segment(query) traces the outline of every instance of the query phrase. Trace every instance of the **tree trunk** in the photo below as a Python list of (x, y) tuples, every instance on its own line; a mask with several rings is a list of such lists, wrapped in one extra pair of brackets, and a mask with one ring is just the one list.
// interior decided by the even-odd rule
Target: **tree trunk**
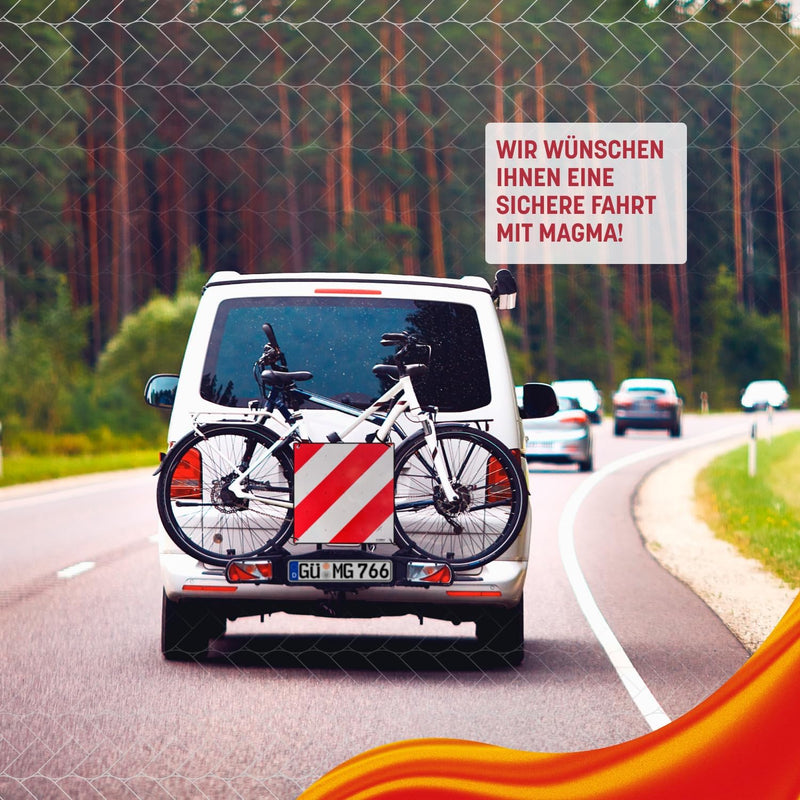
[(553, 275), (553, 265), (547, 263), (544, 268), (545, 323), (546, 327), (546, 354), (547, 376), (550, 381), (556, 379), (558, 367), (557, 361), (556, 338), (555, 293)]
[(103, 342), (102, 331), (102, 322), (100, 304), (100, 282), (97, 203), (97, 154), (93, 129), (92, 102), (91, 97), (86, 106), (86, 153), (87, 187), (86, 197), (87, 209), (87, 229), (90, 281), (90, 301), (92, 317), (92, 340), (91, 345), (94, 362), (99, 356)]
[(354, 182), (352, 148), (352, 88), (349, 82), (341, 84), (339, 93), (341, 109), (341, 160), (342, 206), (342, 221), (345, 232), (351, 232), (354, 214)]
[(645, 368), (648, 375), (652, 375), (654, 368), (654, 359), (652, 313), (652, 301), (651, 268), (650, 264), (642, 264), (642, 289), (643, 293), (642, 302), (642, 308), (644, 320), (645, 338)]
[[(6, 273), (5, 258), (2, 245), (2, 241), (0, 241), (0, 344), (4, 345), (8, 342), (9, 326), (7, 305), (6, 280)], [(4, 233), (4, 220), (0, 216), (0, 234)], [(4, 208), (2, 202), (0, 202), (0, 208)]]
[(206, 257), (207, 271), (213, 273), (217, 268), (219, 241), (218, 190), (216, 177), (211, 171), (209, 154), (204, 150), (201, 157), (204, 167), (205, 176), (204, 195), (204, 204), (206, 215)]
[[(381, 101), (383, 108), (381, 146), (380, 151), (384, 169), (388, 168), (392, 150), (392, 135), (390, 114), (391, 90), (388, 79), (391, 57), (391, 26), (387, 22), (381, 26), (380, 32), (381, 52), (380, 66), (381, 80)], [(380, 182), (380, 201), (383, 212), (383, 220), (388, 226), (396, 223), (392, 186), (387, 175), (383, 175)]]
[(173, 166), (172, 175), (172, 201), (174, 225), (175, 257), (175, 269), (176, 275), (180, 275), (186, 268), (189, 261), (193, 237), (190, 228), (190, 187), (187, 178), (187, 165), (186, 152), (183, 147), (177, 147), (172, 152), (170, 157)]
[[(325, 158), (325, 181), (324, 202), (327, 219), (327, 229), (330, 245), (333, 246), (337, 228), (336, 178), (335, 149), (332, 145), (327, 151)], [(333, 110), (329, 108), (326, 113), (327, 130), (334, 131), (334, 119)]]
[(679, 345), (681, 355), (682, 381), (684, 390), (689, 397), (694, 397), (692, 361), (692, 352), (689, 299), (688, 277), (685, 263), (677, 265), (680, 303), (679, 332), (680, 330)]
[(733, 38), (734, 73), (732, 78), (731, 115), (731, 159), (733, 214), (732, 222), (733, 228), (735, 272), (737, 291), (737, 300), (741, 305), (744, 295), (744, 275), (742, 241), (741, 183), (739, 133), (737, 111), (737, 103), (739, 88), (735, 74), (739, 64), (738, 47), (738, 29), (734, 29)]
[(115, 155), (116, 189), (114, 193), (114, 212), (117, 223), (115, 227), (116, 236), (113, 246), (112, 261), (115, 280), (112, 292), (113, 302), (112, 325), (116, 328), (120, 320), (133, 311), (133, 280), (131, 256), (130, 209), (130, 195), (126, 130), (127, 125), (125, 108), (123, 63), (121, 29), (119, 24), (115, 24), (113, 37), (114, 43), (114, 77)]
[[(520, 264), (517, 269), (518, 301), (520, 326), (522, 333), (521, 343), (523, 352), (527, 355), (531, 352), (529, 328), (529, 305), (531, 300), (530, 295), (528, 270), (535, 270), (535, 265)], [(515, 73), (515, 81), (517, 88), (514, 94), (514, 123), (521, 123), (525, 121), (523, 92), (520, 83), (520, 75), (518, 69)]]
[(241, 171), (242, 175), (243, 195), (242, 218), (239, 256), (243, 273), (254, 274), (256, 264), (255, 247), (257, 232), (256, 216), (258, 185), (256, 166), (253, 156), (249, 153), (244, 155)]
[[(397, 79), (398, 88), (401, 95), (405, 95), (405, 68), (404, 63), (405, 55), (402, 12), (402, 7), (398, 6), (397, 11), (397, 23), (394, 29), (394, 54), (396, 63)], [(408, 183), (412, 180), (410, 176), (404, 180), (399, 192), (399, 201), (400, 223), (410, 232), (416, 234), (417, 226), (417, 217), (412, 197), (412, 190)], [(396, 148), (403, 156), (407, 156), (408, 150), (407, 120), (405, 111), (400, 105), (395, 113), (396, 133)], [(405, 243), (403, 247), (402, 260), (405, 275), (419, 274), (419, 266), (416, 251), (416, 236), (412, 240)]]
[[(607, 363), (607, 380), (609, 386), (615, 386), (614, 345), (613, 319), (611, 304), (610, 281), (609, 267), (606, 263), (598, 265), (601, 278), (601, 303)], [(598, 120), (598, 116), (593, 83), (590, 78), (590, 66), (588, 56), (588, 48), (584, 48), (581, 55), (581, 67), (586, 83), (586, 100), (589, 122), (595, 124)]]
[(501, 4), (498, 2), (494, 7), (491, 14), (491, 20), (494, 24), (493, 35), (493, 50), (496, 63), (494, 73), (494, 122), (501, 123), (505, 121), (504, 110), (504, 84), (503, 61), (501, 29)]
[(280, 124), (283, 161), (283, 168), (286, 184), (287, 209), (289, 218), (290, 252), (290, 263), (292, 271), (297, 272), (302, 270), (303, 261), (302, 252), (302, 243), (300, 227), (300, 214), (294, 170), (291, 113), (287, 87), (283, 79), (283, 75), (285, 67), (283, 50), (280, 43), (275, 41), (275, 68), (278, 75), (278, 95), (280, 114)]
[(439, 191), (439, 180), (436, 156), (436, 147), (432, 120), (433, 108), (429, 89), (423, 87), (420, 104), (421, 109), (427, 120), (424, 136), (424, 159), (428, 189), (431, 244), (431, 257), (434, 277), (445, 277), (446, 273), (441, 217)]
[[(546, 361), (548, 375), (552, 381), (557, 376), (557, 345), (553, 269), (552, 264), (545, 264), (543, 268), (543, 290), (545, 302), (545, 319)], [(536, 121), (543, 124), (546, 120), (545, 81), (542, 59), (538, 58), (534, 68), (534, 75), (536, 86)], [(537, 35), (535, 42), (536, 52), (541, 52), (540, 40)]]
[(777, 122), (773, 128), (773, 168), (775, 191), (776, 220), (781, 308), (782, 329), (785, 349), (784, 358), (785, 380), (791, 380), (791, 349), (789, 305), (788, 267), (783, 198), (783, 187), (779, 132)]

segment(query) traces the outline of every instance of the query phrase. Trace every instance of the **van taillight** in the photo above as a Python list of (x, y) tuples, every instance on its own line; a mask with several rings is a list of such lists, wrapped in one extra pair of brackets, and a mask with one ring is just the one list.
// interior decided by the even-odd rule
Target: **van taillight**
[(201, 456), (197, 448), (192, 448), (183, 457), (174, 471), (170, 489), (170, 495), (172, 499), (202, 499), (202, 467)]
[[(487, 462), (487, 476), (486, 503), (499, 503), (511, 501), (511, 486), (506, 473), (499, 462), (495, 457), (490, 457)], [(512, 456), (515, 456), (520, 452), (517, 450), (511, 450)]]

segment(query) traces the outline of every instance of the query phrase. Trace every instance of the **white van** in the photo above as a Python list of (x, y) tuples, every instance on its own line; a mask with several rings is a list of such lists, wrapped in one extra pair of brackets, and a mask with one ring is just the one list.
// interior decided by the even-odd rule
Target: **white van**
[[(523, 655), (523, 590), (529, 554), (530, 522), (522, 424), (496, 307), (508, 307), (517, 288), (508, 270), (500, 270), (493, 288), (483, 278), (439, 279), (393, 275), (309, 273), (243, 275), (229, 271), (213, 274), (202, 293), (179, 375), (155, 375), (148, 382), (144, 399), (153, 406), (171, 408), (168, 455), (184, 448), (179, 467), (181, 487), (158, 506), (187, 508), (199, 515), (214, 512), (219, 551), (188, 548), (162, 524), (158, 540), (163, 584), (162, 653), (171, 660), (204, 657), (212, 640), (224, 634), (228, 619), (282, 612), (321, 616), (370, 617), (406, 614), (476, 624), (477, 649), (501, 655), (509, 663), (518, 664)], [(454, 554), (401, 545), (397, 538), (398, 516), (392, 508), (388, 534), (363, 539), (303, 538), (292, 527), (291, 510), (298, 512), (299, 479), (283, 487), (286, 502), (274, 501), (287, 532), (278, 545), (259, 551), (255, 544), (245, 558), (227, 542), (227, 534), (248, 509), (250, 495), (238, 490), (236, 496), (218, 478), (212, 487), (208, 469), (188, 458), (197, 448), (186, 446), (187, 436), (212, 423), (275, 429), (266, 440), (268, 444), (285, 435), (278, 410), (264, 415), (266, 375), (276, 378), (266, 354), (280, 354), (292, 413), (302, 417), (310, 442), (371, 442), (386, 413), (371, 416), (351, 436), (339, 437), (360, 410), (371, 405), (398, 375), (385, 346), (397, 341), (398, 331), (426, 345), (430, 368), (409, 368), (423, 415), (406, 411), (391, 429), (391, 449), (399, 455), (409, 437), (421, 438), (421, 416), (434, 415), (435, 427), (477, 430), (503, 445), (523, 479), (525, 502), (513, 534), (491, 558), (458, 561)], [(557, 406), (553, 390), (546, 384), (527, 384), (523, 406), (525, 416), (548, 416)], [(448, 518), (451, 540), (462, 530), (437, 500), (437, 509)], [(288, 456), (283, 462), (285, 473), (298, 468)], [(312, 400), (313, 394), (331, 399), (323, 405)], [(361, 518), (353, 512), (352, 529)]]

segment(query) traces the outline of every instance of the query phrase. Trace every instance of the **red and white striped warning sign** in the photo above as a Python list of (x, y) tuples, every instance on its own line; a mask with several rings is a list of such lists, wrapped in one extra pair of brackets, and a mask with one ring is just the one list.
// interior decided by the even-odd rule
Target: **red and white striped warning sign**
[(394, 491), (393, 486), (393, 448), (389, 445), (374, 443), (295, 443), (294, 448), (295, 483), (294, 538), (305, 543), (331, 543), (352, 544), (393, 542)]

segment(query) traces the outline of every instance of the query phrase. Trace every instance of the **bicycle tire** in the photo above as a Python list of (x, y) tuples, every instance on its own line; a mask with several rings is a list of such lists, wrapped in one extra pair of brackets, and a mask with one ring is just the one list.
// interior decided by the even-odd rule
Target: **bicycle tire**
[(501, 554), (512, 544), (522, 528), (528, 508), (527, 485), (518, 461), (500, 441), (486, 432), (465, 425), (445, 425), (436, 427), (438, 446), (443, 453), (450, 472), (450, 478), (459, 496), (455, 504), (448, 504), (443, 497), (424, 436), (421, 432), (415, 433), (398, 446), (395, 456), (395, 533), (398, 541), (422, 556), (447, 561), (453, 569), (470, 569), (487, 563)]
[[(279, 440), (278, 435), (259, 424), (213, 423), (187, 434), (169, 450), (162, 463), (157, 486), (157, 508), (166, 532), (181, 550), (207, 564), (223, 566), (234, 558), (254, 557), (281, 545), (291, 534), (294, 510), (270, 504), (270, 499), (292, 503), (293, 494), (293, 460), (289, 447), (281, 446), (267, 456), (265, 451)], [(245, 487), (249, 496), (243, 500), (228, 488), (238, 473), (248, 445), (252, 450), (250, 463), (254, 464)]]

